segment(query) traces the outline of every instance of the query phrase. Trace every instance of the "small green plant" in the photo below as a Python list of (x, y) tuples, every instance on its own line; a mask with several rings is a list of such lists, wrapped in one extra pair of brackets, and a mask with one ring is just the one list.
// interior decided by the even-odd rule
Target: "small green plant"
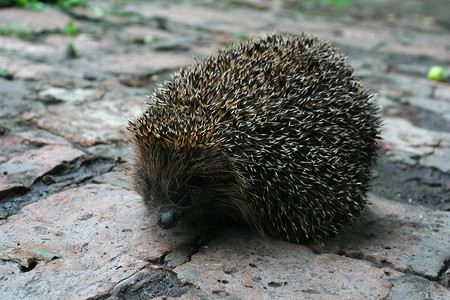
[(67, 35), (73, 35), (71, 36), (78, 34), (78, 30), (75, 23), (73, 22), (69, 22), (66, 26), (65, 28), (61, 29), (61, 33)]
[(230, 6), (231, 2), (230, 0), (216, 0), (217, 3), (223, 6)]
[(352, 4), (352, 0), (307, 0), (310, 2), (314, 3), (318, 3), (326, 5), (331, 6), (338, 8), (343, 8), (348, 7)]
[[(294, 14), (300, 14), (300, 15), (304, 14), (304, 10), (311, 6), (306, 4), (309, 3), (315, 4), (313, 6), (329, 15), (340, 18), (344, 16), (345, 10), (349, 8), (356, 0), (297, 0), (295, 1), (290, 1), (288, 6), (293, 6), (290, 11)], [(285, 1), (280, 1), (283, 6)]]
[(86, 0), (58, 0), (56, 3), (57, 6), (61, 8), (68, 8), (76, 6), (87, 6)]
[(0, 36), (6, 36), (15, 35), (20, 38), (31, 38), (36, 32), (36, 28), (35, 24), (29, 23), (26, 28), (17, 28), (15, 29), (9, 26), (1, 27), (0, 28)]
[(387, 14), (386, 13), (382, 8), (377, 8), (374, 13), (375, 17), (379, 19), (385, 19)]
[(0, 36), (7, 36), (11, 35), (12, 31), (9, 27), (0, 27)]
[(391, 59), (395, 58), (397, 56), (397, 52), (394, 50), (388, 50), (387, 53), (388, 57)]
[(10, 80), (12, 80), (14, 76), (12, 72), (11, 72), (6, 69), (0, 67), (0, 78), (4, 78)]
[(128, 13), (124, 11), (117, 9), (114, 8), (109, 11), (109, 14), (113, 16), (118, 16), (120, 17), (127, 16)]
[(70, 58), (77, 58), (78, 56), (78, 54), (73, 42), (71, 41), (67, 43), (66, 52), (67, 57)]
[(15, 0), (17, 4), (26, 8), (36, 10), (41, 10), (44, 8), (44, 4), (42, 1), (34, 0)]
[(110, 10), (109, 9), (109, 14), (113, 16), (115, 16), (125, 18), (129, 20), (134, 20), (132, 19), (136, 18), (136, 14), (132, 12), (122, 10), (121, 8), (117, 8), (117, 7)]
[[(16, 0), (14, 1), (18, 4), (16, 5), (22, 6), (29, 9), (40, 10), (41, 10), (45, 7), (45, 3), (51, 1), (27, 0)], [(56, 1), (52, 1), (50, 2), (55, 2), (55, 5), (60, 8), (64, 9), (76, 6), (87, 6), (86, 1), (87, 0), (58, 0)]]
[(18, 37), (22, 39), (33, 38), (36, 32), (36, 25), (31, 23), (27, 25), (27, 28), (16, 28), (14, 31), (14, 32)]
[(15, 30), (15, 34), (20, 38), (25, 38), (26, 34), (26, 31), (24, 29), (20, 28), (19, 28)]
[(144, 38), (144, 43), (149, 44), (156, 42), (159, 39), (154, 35), (146, 35)]

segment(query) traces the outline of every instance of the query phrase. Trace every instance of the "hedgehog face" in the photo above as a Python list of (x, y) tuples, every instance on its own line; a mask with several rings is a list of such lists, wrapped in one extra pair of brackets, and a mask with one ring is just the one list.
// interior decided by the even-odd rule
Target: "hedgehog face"
[(231, 170), (232, 166), (228, 157), (210, 147), (182, 148), (169, 148), (152, 145), (151, 147), (137, 144), (137, 156), (135, 161), (134, 178), (136, 189), (143, 198), (145, 204), (151, 211), (158, 214), (158, 225), (165, 229), (173, 228), (181, 221), (192, 223), (211, 218), (223, 217), (227, 214), (236, 215), (231, 212), (238, 209), (232, 205), (237, 202), (229, 200), (238, 197), (242, 200), (242, 195), (239, 190), (239, 180)]
[(188, 172), (184, 171), (182, 175), (171, 178), (161, 178), (152, 182), (147, 178), (144, 187), (145, 191), (143, 194), (144, 202), (150, 207), (158, 210), (158, 225), (164, 229), (170, 229), (177, 225), (181, 218), (185, 218), (184, 213), (197, 210), (210, 200), (204, 197), (204, 194), (211, 194), (209, 190), (213, 188), (215, 181), (200, 175), (193, 175), (186, 178), (182, 177)]
[(166, 198), (168, 200), (164, 202), (168, 204), (164, 210), (159, 215), (158, 220), (158, 224), (161, 228), (166, 229), (172, 228), (176, 226), (180, 218), (179, 216), (185, 211), (194, 209), (196, 207), (200, 207), (202, 202), (202, 191), (205, 187), (207, 183), (206, 179), (200, 176), (195, 175), (190, 177), (187, 181), (179, 186), (167, 189), (167, 194), (163, 196), (159, 195), (155, 197), (162, 199)]

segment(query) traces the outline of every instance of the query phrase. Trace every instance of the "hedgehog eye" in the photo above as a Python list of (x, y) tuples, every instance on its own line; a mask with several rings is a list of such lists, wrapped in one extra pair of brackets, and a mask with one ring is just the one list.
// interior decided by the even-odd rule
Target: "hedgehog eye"
[(186, 185), (189, 191), (189, 195), (192, 202), (191, 204), (195, 204), (198, 200), (200, 196), (204, 179), (198, 176), (193, 176), (189, 178), (189, 179), (186, 183)]
[(191, 206), (192, 206), (192, 202), (190, 198), (188, 193), (183, 193), (171, 191), (169, 191), (169, 193), (172, 204), (178, 207), (185, 208)]
[(191, 176), (186, 183), (186, 186), (191, 187), (193, 187), (200, 188), (202, 184), (203, 179), (199, 176)]
[(192, 199), (189, 194), (183, 194), (181, 198), (179, 200), (177, 204), (178, 206), (186, 208), (187, 207), (189, 207), (193, 205), (193, 203)]

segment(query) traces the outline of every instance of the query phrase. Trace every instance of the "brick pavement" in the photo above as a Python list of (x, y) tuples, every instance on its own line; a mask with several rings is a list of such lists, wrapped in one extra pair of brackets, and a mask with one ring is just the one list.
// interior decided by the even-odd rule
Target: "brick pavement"
[[(424, 9), (419, 1), (411, 1), (406, 8), (401, 2), (361, 1), (340, 12), (331, 6), (318, 7), (306, 2), (241, 0), (237, 1), (128, 1), (124, 2), (89, 1), (89, 7), (78, 7), (63, 11), (47, 6), (42, 12), (9, 7), (0, 9), (0, 29), (9, 28), (11, 33), (0, 36), (0, 68), (4, 74), (0, 81), (0, 299), (146, 299), (160, 296), (189, 299), (287, 299), (449, 299), (450, 221), (450, 82), (431, 82), (426, 79), (427, 69), (434, 64), (449, 68), (450, 33), (442, 2), (432, 1)], [(345, 51), (365, 85), (377, 92), (376, 100), (382, 106), (384, 125), (382, 149), (373, 182), (369, 211), (347, 231), (321, 245), (298, 245), (261, 236), (247, 228), (228, 226), (205, 236), (202, 232), (165, 231), (155, 226), (154, 216), (147, 213), (140, 199), (130, 188), (126, 165), (116, 158), (129, 161), (129, 151), (125, 129), (126, 119), (138, 113), (154, 87), (168, 78), (170, 73), (230, 43), (246, 37), (276, 31), (286, 34), (312, 33), (331, 41)], [(74, 36), (60, 33), (71, 21), (79, 30)], [(67, 57), (68, 42), (74, 45), (78, 57)]]

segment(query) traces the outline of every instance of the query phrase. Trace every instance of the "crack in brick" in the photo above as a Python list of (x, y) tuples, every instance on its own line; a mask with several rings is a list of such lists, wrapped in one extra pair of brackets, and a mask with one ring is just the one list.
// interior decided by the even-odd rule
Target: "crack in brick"
[[(437, 276), (433, 276), (414, 271), (411, 267), (403, 267), (399, 266), (385, 258), (381, 258), (375, 255), (366, 255), (360, 252), (354, 252), (341, 250), (334, 254), (344, 257), (348, 257), (353, 259), (367, 261), (372, 263), (375, 267), (380, 268), (386, 267), (402, 273), (407, 274), (415, 275), (430, 281), (436, 282), (447, 288), (449, 283), (450, 274), (446, 276), (449, 278), (444, 278), (446, 274), (444, 273), (449, 270), (450, 264), (450, 258), (446, 259), (444, 263)], [(315, 253), (320, 254), (319, 252), (315, 251)]]
[[(22, 186), (18, 187), (13, 190), (7, 190), (7, 194), (2, 202), (2, 205), (9, 214), (16, 214), (24, 206), (49, 197), (53, 194), (60, 192), (69, 186), (81, 186), (90, 183), (94, 177), (111, 171), (114, 167), (112, 163), (108, 160), (88, 155), (77, 159), (73, 161), (60, 164), (48, 172), (36, 178), (32, 185), (29, 187)], [(0, 192), (1, 197), (3, 192)]]

